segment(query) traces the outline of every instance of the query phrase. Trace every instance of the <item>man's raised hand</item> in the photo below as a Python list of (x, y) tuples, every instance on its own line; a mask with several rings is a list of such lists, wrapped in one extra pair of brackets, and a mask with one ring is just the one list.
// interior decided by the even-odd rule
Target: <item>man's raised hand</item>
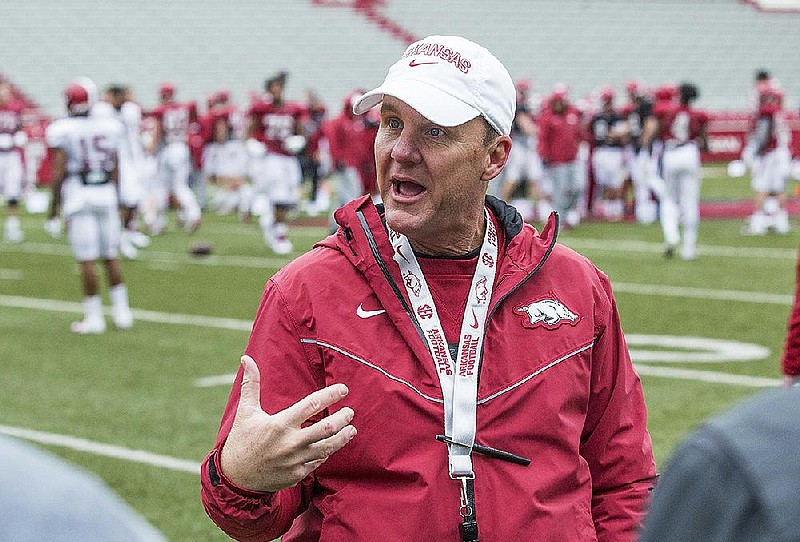
[(243, 374), (240, 398), (233, 425), (221, 452), (220, 461), (221, 470), (230, 481), (241, 487), (258, 491), (276, 491), (294, 485), (319, 466), (332, 454), (347, 444), (356, 434), (356, 430), (350, 423), (354, 415), (352, 408), (344, 407), (308, 427), (301, 427), (305, 421), (344, 398), (350, 390), (343, 384), (334, 384), (310, 394), (293, 405), (273, 415), (268, 415), (260, 406), (260, 373), (253, 359), (244, 354), (241, 359)]

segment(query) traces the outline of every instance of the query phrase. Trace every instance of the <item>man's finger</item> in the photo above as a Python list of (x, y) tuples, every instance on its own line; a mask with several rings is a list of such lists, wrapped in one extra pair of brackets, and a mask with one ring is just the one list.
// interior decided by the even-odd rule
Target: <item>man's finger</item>
[(238, 406), (237, 413), (251, 413), (255, 411), (262, 411), (260, 401), (260, 373), (256, 363), (249, 355), (243, 355), (240, 360), (243, 369), (243, 373), (240, 398)]
[(316, 442), (309, 446), (301, 459), (306, 464), (323, 461), (346, 445), (356, 436), (357, 432), (356, 428), (350, 425), (347, 425), (335, 434), (329, 437)]
[(354, 416), (354, 411), (348, 407), (343, 408), (311, 425), (300, 430), (303, 445), (309, 446), (335, 435), (351, 422)]
[(281, 413), (286, 417), (286, 422), (292, 426), (299, 427), (303, 422), (344, 398), (350, 392), (345, 384), (334, 384), (310, 394), (285, 410)]

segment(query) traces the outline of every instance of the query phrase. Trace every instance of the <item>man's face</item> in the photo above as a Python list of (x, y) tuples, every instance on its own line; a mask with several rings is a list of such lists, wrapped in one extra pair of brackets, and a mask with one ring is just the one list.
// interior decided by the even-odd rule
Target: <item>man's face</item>
[(489, 146), (485, 145), (486, 125), (480, 117), (455, 127), (442, 127), (428, 120), (404, 102), (391, 96), (385, 96), (381, 109), (381, 121), (375, 144), (378, 186), (386, 211), (386, 221), (391, 228), (407, 236), (418, 247), (447, 247), (458, 241), (459, 237), (474, 232), (476, 223), (481, 224), (484, 198), (489, 180), (502, 170), (493, 165)]

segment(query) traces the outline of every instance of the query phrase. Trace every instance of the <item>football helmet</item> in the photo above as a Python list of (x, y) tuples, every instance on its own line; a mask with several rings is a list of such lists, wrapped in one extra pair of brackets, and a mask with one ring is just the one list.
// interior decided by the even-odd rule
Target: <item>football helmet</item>
[(68, 84), (64, 91), (67, 109), (70, 114), (84, 114), (88, 112), (97, 100), (97, 88), (94, 82), (88, 78), (84, 77), (79, 77)]

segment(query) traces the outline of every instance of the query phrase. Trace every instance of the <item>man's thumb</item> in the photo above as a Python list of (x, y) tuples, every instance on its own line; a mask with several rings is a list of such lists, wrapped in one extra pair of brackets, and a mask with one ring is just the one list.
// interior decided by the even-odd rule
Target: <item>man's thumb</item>
[(260, 373), (256, 363), (249, 355), (243, 355), (240, 359), (243, 370), (243, 373), (238, 411), (252, 411), (254, 410), (261, 411), (260, 398)]

